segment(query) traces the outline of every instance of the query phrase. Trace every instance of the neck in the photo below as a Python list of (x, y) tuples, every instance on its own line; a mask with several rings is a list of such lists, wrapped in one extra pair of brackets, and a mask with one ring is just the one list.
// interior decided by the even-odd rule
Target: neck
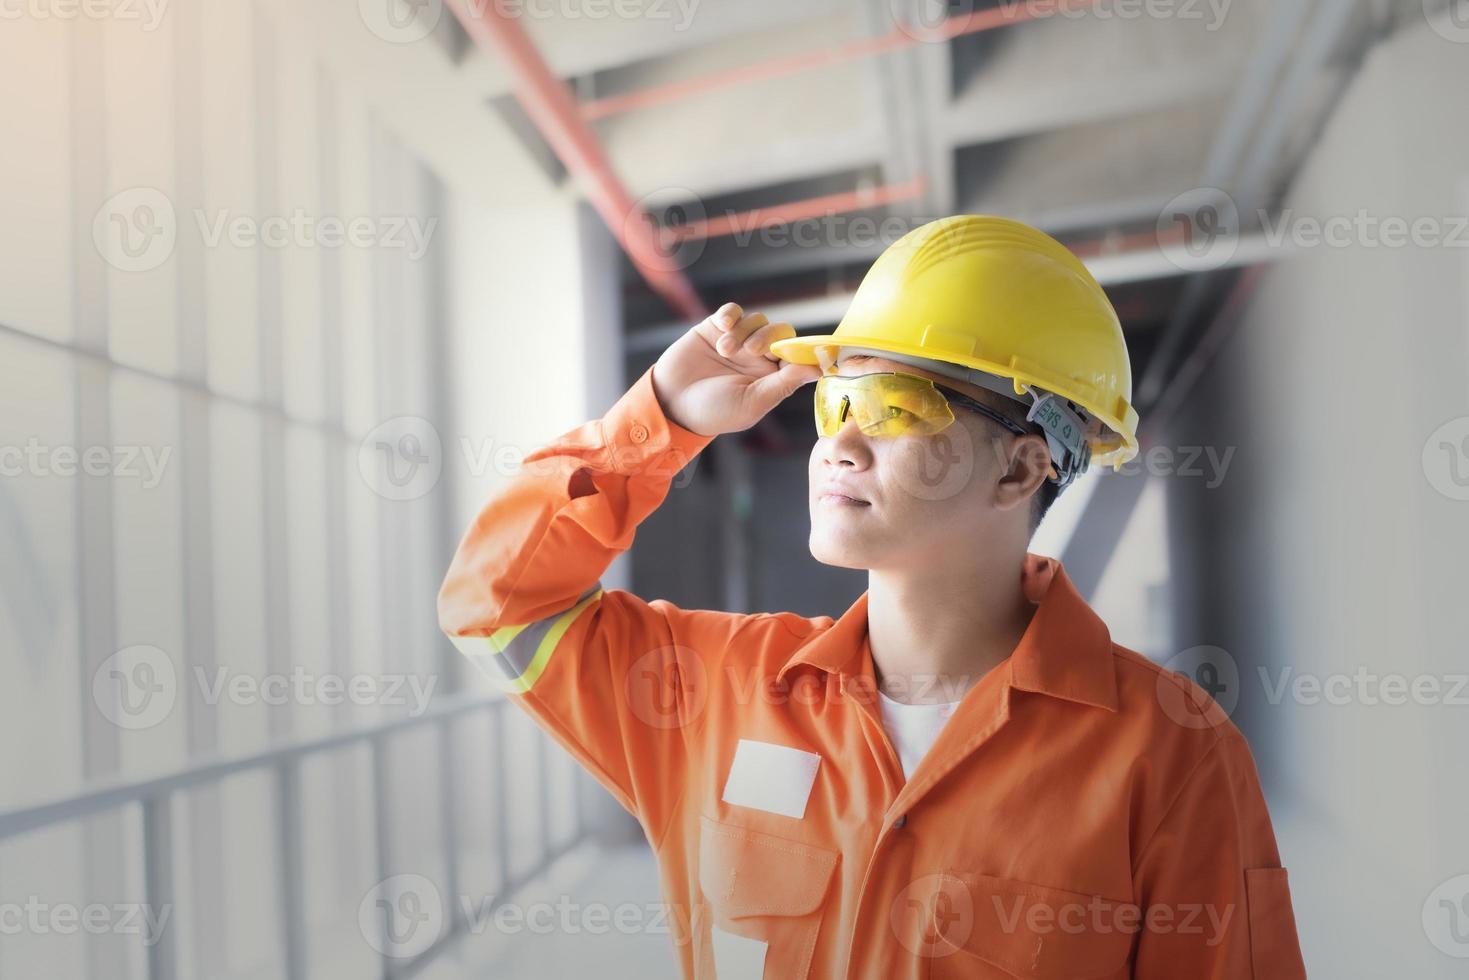
[(957, 700), (984, 675), (1007, 658), (1017, 645), (1036, 609), (1025, 597), (1022, 581), (1025, 548), (999, 555), (992, 553), (958, 568), (946, 564), (920, 569), (870, 570), (867, 606), (869, 641), (878, 683), (891, 698), (908, 703), (937, 703)]

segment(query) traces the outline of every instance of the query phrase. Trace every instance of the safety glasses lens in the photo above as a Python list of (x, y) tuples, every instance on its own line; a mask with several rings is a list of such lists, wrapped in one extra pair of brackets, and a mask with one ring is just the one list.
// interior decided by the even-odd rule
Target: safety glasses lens
[(818, 432), (825, 437), (835, 435), (850, 418), (854, 418), (863, 434), (875, 437), (930, 434), (940, 431), (953, 421), (954, 416), (942, 394), (926, 379), (900, 374), (882, 373), (851, 377), (827, 375), (817, 381), (815, 393), (815, 413)]

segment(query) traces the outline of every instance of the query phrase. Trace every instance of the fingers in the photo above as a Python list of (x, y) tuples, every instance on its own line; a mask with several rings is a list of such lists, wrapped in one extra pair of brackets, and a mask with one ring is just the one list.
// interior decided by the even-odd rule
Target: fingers
[(725, 330), (718, 338), (715, 344), (716, 352), (726, 358), (733, 358), (739, 355), (761, 356), (767, 355), (772, 342), (796, 335), (793, 325), (783, 321), (771, 323), (765, 315), (757, 312), (744, 316)]
[(740, 350), (749, 336), (756, 330), (765, 325), (768, 321), (764, 314), (756, 312), (739, 317), (735, 323), (729, 323), (727, 319), (722, 322), (721, 334), (715, 344), (716, 352), (727, 358), (735, 356)]
[(761, 355), (768, 355), (769, 348), (775, 341), (796, 336), (795, 328), (789, 322), (779, 321), (772, 323), (768, 323), (756, 329), (748, 336), (743, 345), (746, 352)]
[(713, 329), (712, 339), (717, 349), (727, 333), (738, 325), (744, 316), (742, 308), (736, 303), (730, 302), (724, 304), (704, 321)]
[(805, 384), (818, 379), (821, 375), (820, 368), (814, 365), (804, 365), (786, 361), (780, 369), (752, 383), (751, 392), (762, 412), (768, 411), (777, 404), (793, 394)]
[(796, 336), (794, 327), (786, 321), (771, 322), (764, 313), (757, 312), (745, 314), (739, 304), (730, 302), (720, 307), (707, 321), (715, 330), (714, 346), (717, 353), (724, 358), (733, 358), (739, 354), (767, 356), (770, 347), (775, 341)]

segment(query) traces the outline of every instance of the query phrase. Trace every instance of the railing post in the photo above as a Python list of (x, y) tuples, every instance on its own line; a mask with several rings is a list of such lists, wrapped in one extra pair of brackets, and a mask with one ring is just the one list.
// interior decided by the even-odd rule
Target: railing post
[(455, 808), (455, 770), (454, 761), (453, 718), (444, 718), (439, 725), (440, 739), (440, 801), (442, 821), (441, 830), (444, 840), (444, 854), (446, 865), (445, 888), (448, 893), (445, 897), (447, 926), (446, 935), (455, 932), (460, 928), (460, 913), (458, 823)]
[(161, 924), (159, 934), (147, 945), (148, 980), (176, 980), (179, 975), (177, 959), (177, 931), (172, 834), (171, 794), (163, 793), (142, 800), (145, 890), (145, 900), (149, 914), (142, 917), (146, 923), (156, 917)]
[(492, 786), (492, 805), (496, 808), (495, 819), (495, 840), (500, 879), (500, 894), (507, 894), (512, 882), (508, 820), (510, 809), (507, 797), (508, 780), (507, 776), (506, 729), (506, 701), (498, 701), (491, 706)]
[(544, 869), (552, 859), (551, 827), (551, 797), (549, 779), (549, 736), (538, 729), (535, 734), (536, 779), (537, 785), (539, 819), (538, 823), (539, 847), (538, 869)]
[(578, 766), (575, 771), (572, 786), (574, 818), (573, 843), (578, 844), (586, 837), (587, 831), (586, 820), (584, 810), (586, 803), (585, 785), (586, 781), (585, 771)]
[(288, 756), (276, 766), (278, 852), (281, 864), (279, 891), (286, 980), (305, 980), (307, 969), (305, 938), (305, 908), (302, 875), (303, 858), (300, 780), (300, 759)]
[[(385, 737), (380, 734), (370, 738), (372, 798), (374, 825), (376, 880), (381, 885), (388, 875), (390, 847), (389, 819), (387, 799), (387, 784), (388, 780)], [(393, 976), (394, 967), (387, 935), (388, 924), (385, 918), (383, 924), (384, 934), (379, 945), (382, 952), (382, 977), (386, 980)]]
[[(141, 806), (145, 900), (153, 910), (171, 909), (169, 921), (145, 952), (151, 980), (174, 980), (188, 971), (178, 965), (180, 928), (176, 918), (178, 886), (173, 836), (172, 803), (178, 793), (218, 792), (219, 782), (242, 772), (268, 772), (273, 776), (276, 815), (274, 841), (281, 860), (276, 890), (285, 963), (281, 974), (288, 980), (301, 980), (308, 975), (310, 946), (305, 907), (302, 767), (306, 758), (366, 742), (370, 751), (377, 879), (383, 881), (392, 867), (387, 740), (393, 733), (422, 725), (440, 726), (444, 832), (449, 861), (450, 903), (455, 924), (465, 922), (459, 896), (459, 822), (455, 804), (452, 720), (489, 710), (492, 729), (494, 805), (499, 810), (495, 834), (503, 895), (517, 884), (510, 870), (508, 749), (505, 743), (505, 701), (461, 697), (454, 703), (437, 706), (429, 716), (393, 720), (359, 730), (327, 735), (232, 758), (215, 759), (176, 772), (98, 787), (64, 799), (0, 811), (0, 843), (63, 822), (104, 820), (133, 803)], [(415, 972), (432, 956), (421, 956), (412, 963), (399, 964), (390, 957), (390, 944), (383, 942), (382, 978)]]

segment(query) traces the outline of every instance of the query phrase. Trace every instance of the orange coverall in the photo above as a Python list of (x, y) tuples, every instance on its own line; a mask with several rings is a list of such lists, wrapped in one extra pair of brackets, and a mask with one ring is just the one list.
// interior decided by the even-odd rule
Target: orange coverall
[(689, 610), (599, 586), (599, 575), (633, 541), (636, 526), (663, 501), (677, 472), (712, 440), (668, 421), (652, 392), (651, 367), (607, 413), (526, 456), (524, 468), (481, 511), (462, 540), (439, 596), (440, 625), (456, 644), (637, 817), (654, 849), (684, 977), (785, 979), (1102, 978), (1295, 980), (1304, 976), (1287, 882), (1247, 741), (1200, 687), (1117, 644), (1054, 559), (1028, 555), (1022, 584), (1038, 609), (1014, 653), (973, 685), (907, 782), (879, 717), (863, 594), (840, 618)]

